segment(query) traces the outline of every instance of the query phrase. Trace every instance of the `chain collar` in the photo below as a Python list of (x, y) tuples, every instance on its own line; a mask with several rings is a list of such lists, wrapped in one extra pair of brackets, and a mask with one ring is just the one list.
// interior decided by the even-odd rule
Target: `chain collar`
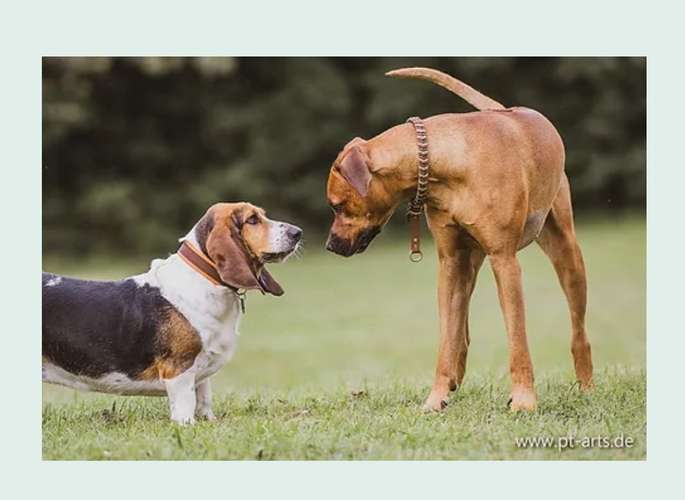
[(406, 121), (412, 124), (415, 130), (418, 149), (418, 157), (419, 163), (417, 181), (417, 188), (415, 196), (409, 203), (407, 215), (410, 225), (410, 260), (413, 262), (418, 262), (422, 260), (422, 253), (420, 249), (420, 217), (424, 210), (424, 206), (426, 202), (430, 169), (430, 163), (428, 153), (428, 144), (427, 135), (424, 123), (422, 119), (418, 117), (411, 117)]
[(423, 207), (426, 201), (426, 197), (428, 188), (428, 181), (430, 169), (430, 164), (428, 154), (428, 146), (427, 135), (424, 123), (422, 119), (418, 117), (411, 117), (406, 121), (413, 125), (415, 129), (418, 149), (418, 156), (419, 162), (417, 182), (417, 189), (415, 197), (409, 202), (408, 213), (409, 216), (420, 216), (423, 212)]

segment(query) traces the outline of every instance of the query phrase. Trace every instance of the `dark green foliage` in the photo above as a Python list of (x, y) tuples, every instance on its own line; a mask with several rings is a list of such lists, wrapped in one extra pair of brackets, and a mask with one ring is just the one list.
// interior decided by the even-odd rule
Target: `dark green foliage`
[(645, 125), (646, 75), (644, 58), (240, 58), (46, 58), (43, 62), (43, 222), (44, 252), (107, 252), (167, 251), (211, 203), (221, 200), (248, 200), (266, 207), (273, 216), (290, 219), (311, 228), (323, 229), (330, 218), (324, 195), (328, 168), (342, 146), (354, 136), (370, 137), (410, 116), (469, 110), (468, 105), (446, 91), (428, 83), (384, 78), (384, 72), (397, 67), (419, 65), (442, 69), (507, 105), (526, 105), (544, 112), (558, 127), (567, 146), (567, 167), (578, 209), (611, 209), (628, 206), (645, 207)]

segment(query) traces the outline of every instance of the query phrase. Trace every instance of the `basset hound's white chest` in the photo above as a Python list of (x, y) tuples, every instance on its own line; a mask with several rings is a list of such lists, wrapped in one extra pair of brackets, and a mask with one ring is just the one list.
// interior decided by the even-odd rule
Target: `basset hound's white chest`
[(241, 313), (240, 299), (235, 293), (224, 287), (214, 286), (199, 276), (185, 265), (177, 265), (173, 255), (165, 264), (158, 267), (153, 263), (151, 272), (145, 279), (153, 279), (160, 288), (163, 296), (187, 319), (201, 337), (202, 349), (196, 360), (194, 367), (200, 378), (206, 378), (214, 374), (233, 357), (237, 346), (238, 330)]
[(235, 314), (223, 322), (213, 325), (213, 328), (209, 328), (199, 332), (203, 342), (203, 349), (200, 355), (201, 359), (199, 360), (198, 373), (199, 378), (203, 379), (212, 375), (217, 372), (220, 368), (231, 360), (237, 347), (238, 333), (238, 324), (240, 316), (240, 312), (236, 310)]

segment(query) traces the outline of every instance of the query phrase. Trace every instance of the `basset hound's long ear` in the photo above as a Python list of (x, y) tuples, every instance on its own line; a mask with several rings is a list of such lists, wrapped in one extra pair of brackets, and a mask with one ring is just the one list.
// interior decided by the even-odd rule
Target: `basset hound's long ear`
[[(284, 294), (283, 290), (275, 280), (250, 254), (241, 236), (241, 230), (243, 223), (240, 212), (236, 211), (225, 218), (220, 218), (211, 224), (211, 228), (206, 239), (206, 254), (215, 264), (222, 280), (227, 284), (235, 288), (244, 290), (255, 289), (278, 296)], [(210, 213), (205, 217), (211, 217)]]
[(275, 296), (280, 296), (284, 294), (284, 290), (271, 274), (267, 270), (267, 269), (263, 267), (258, 277), (259, 282), (263, 291), (267, 293), (271, 294)]
[(206, 240), (206, 253), (215, 264), (221, 278), (226, 284), (239, 289), (248, 289), (261, 288), (257, 276), (256, 264), (245, 248), (240, 235), (242, 224), (238, 214), (233, 213), (230, 217), (215, 220)]
[(356, 138), (348, 144), (343, 152), (341, 160), (335, 164), (338, 171), (347, 182), (364, 198), (368, 193), (368, 189), (371, 178), (371, 174), (368, 163), (368, 157), (365, 150), (365, 140)]

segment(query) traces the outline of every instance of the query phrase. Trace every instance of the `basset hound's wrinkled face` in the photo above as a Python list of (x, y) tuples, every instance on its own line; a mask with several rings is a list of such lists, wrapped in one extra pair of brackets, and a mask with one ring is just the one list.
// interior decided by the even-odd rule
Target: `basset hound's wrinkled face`
[(356, 138), (346, 145), (333, 164), (330, 171), (327, 186), (327, 194), (328, 202), (334, 213), (334, 218), (326, 245), (327, 250), (347, 257), (364, 251), (390, 218), (396, 206), (396, 202), (380, 182), (373, 182), (374, 175), (372, 172), (365, 140)]
[(195, 236), (201, 249), (214, 263), (223, 281), (236, 288), (245, 289), (258, 288), (278, 296), (284, 292), (266, 270), (263, 265), (283, 261), (296, 251), (301, 239), (302, 231), (299, 227), (283, 222), (270, 220), (263, 209), (248, 203), (218, 203), (209, 208), (204, 217), (195, 225)]

